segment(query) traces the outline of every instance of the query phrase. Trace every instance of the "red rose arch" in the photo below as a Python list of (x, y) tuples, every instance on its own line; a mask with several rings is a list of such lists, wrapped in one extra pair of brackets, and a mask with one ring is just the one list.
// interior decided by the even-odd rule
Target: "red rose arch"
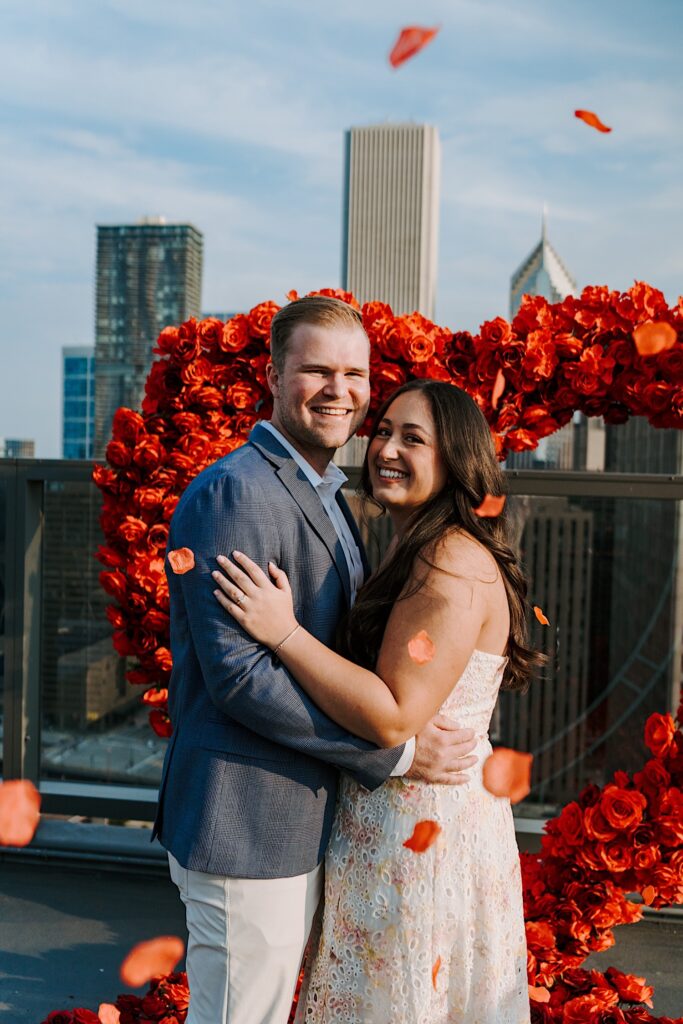
[[(683, 297), (671, 308), (660, 291), (638, 281), (627, 293), (592, 286), (554, 305), (539, 297), (526, 297), (511, 324), (500, 317), (482, 324), (478, 335), (442, 328), (417, 313), (396, 317), (385, 303), (369, 302), (361, 310), (371, 345), (372, 402), (365, 430), (377, 405), (403, 381), (420, 376), (451, 382), (467, 390), (487, 416), (501, 460), (510, 452), (536, 448), (538, 441), (568, 423), (576, 410), (618, 425), (632, 416), (644, 416), (656, 427), (683, 428)], [(117, 653), (137, 661), (126, 677), (143, 688), (153, 730), (163, 737), (171, 734), (166, 702), (171, 660), (168, 637), (170, 603), (163, 569), (169, 522), (183, 488), (207, 465), (244, 443), (257, 418), (268, 418), (271, 408), (266, 381), (270, 322), (279, 305), (269, 300), (225, 323), (212, 318), (163, 329), (158, 339), (141, 412), (120, 408), (115, 417), (105, 465), (96, 467), (93, 477), (103, 496), (102, 526), (106, 542), (97, 553), (103, 565), (101, 584), (114, 601), (107, 609)], [(640, 919), (644, 903), (655, 907), (683, 902), (683, 735), (670, 715), (652, 715), (644, 737), (653, 757), (633, 776), (621, 771), (602, 789), (591, 785), (547, 825), (540, 855), (522, 855), (532, 1018), (533, 1022), (628, 1022), (656, 1020), (647, 1011), (652, 991), (642, 979), (610, 969), (603, 974), (580, 967), (590, 953), (608, 949), (614, 942), (612, 927)], [(121, 1020), (141, 1020), (129, 996)], [(333, 295), (358, 306), (351, 294), (325, 288), (317, 294)], [(184, 1009), (168, 1002), (166, 1011), (184, 1021)]]

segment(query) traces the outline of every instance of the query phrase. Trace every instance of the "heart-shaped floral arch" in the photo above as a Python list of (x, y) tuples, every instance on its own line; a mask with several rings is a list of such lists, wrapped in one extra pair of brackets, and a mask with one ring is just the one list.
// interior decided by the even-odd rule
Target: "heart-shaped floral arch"
[[(683, 298), (671, 309), (660, 291), (638, 281), (627, 293), (591, 286), (555, 305), (539, 297), (526, 297), (511, 324), (499, 317), (483, 324), (477, 335), (443, 329), (417, 313), (396, 317), (385, 303), (369, 302), (361, 310), (371, 345), (372, 402), (364, 430), (381, 401), (407, 379), (425, 377), (452, 382), (469, 392), (487, 416), (501, 460), (511, 451), (529, 449), (570, 421), (576, 410), (615, 424), (643, 415), (656, 427), (683, 427)], [(169, 648), (169, 597), (163, 568), (168, 525), (182, 490), (197, 473), (244, 442), (257, 418), (269, 418), (272, 403), (266, 384), (270, 322), (280, 306), (269, 300), (225, 323), (213, 318), (165, 328), (158, 339), (141, 412), (121, 408), (115, 415), (106, 466), (94, 469), (94, 479), (103, 496), (102, 526), (106, 542), (99, 550), (102, 586), (115, 601), (107, 609), (118, 654), (138, 660), (126, 678), (143, 687), (152, 727), (162, 736), (171, 734), (165, 701), (172, 660)], [(646, 904), (657, 906), (683, 902), (683, 735), (669, 715), (652, 715), (646, 727), (646, 742), (654, 756), (632, 777), (621, 771), (602, 789), (591, 785), (547, 825), (541, 855), (522, 855), (532, 1020), (568, 1024), (652, 1020), (643, 1005), (651, 991), (642, 980), (610, 970), (604, 974), (579, 967), (590, 953), (610, 948), (613, 925), (639, 920), (643, 907), (627, 897), (638, 891)], [(332, 295), (358, 306), (351, 294), (325, 288), (316, 294)]]

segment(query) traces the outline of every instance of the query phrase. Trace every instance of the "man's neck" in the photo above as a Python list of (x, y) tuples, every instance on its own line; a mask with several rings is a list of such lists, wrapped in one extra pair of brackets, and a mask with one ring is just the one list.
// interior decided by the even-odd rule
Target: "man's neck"
[(270, 421), (271, 425), (284, 437), (321, 477), (324, 476), (325, 472), (337, 449), (329, 449), (315, 448), (303, 445), (285, 429), (274, 414)]

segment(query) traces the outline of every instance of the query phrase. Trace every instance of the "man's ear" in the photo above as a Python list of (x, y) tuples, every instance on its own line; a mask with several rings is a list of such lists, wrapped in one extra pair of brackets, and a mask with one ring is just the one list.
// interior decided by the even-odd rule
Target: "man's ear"
[(278, 396), (279, 388), (279, 374), (274, 364), (271, 361), (267, 363), (266, 370), (266, 377), (268, 386), (274, 398)]

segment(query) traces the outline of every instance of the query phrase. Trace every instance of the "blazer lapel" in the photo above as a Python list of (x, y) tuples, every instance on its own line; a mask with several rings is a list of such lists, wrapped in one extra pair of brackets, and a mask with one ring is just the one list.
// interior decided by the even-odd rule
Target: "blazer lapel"
[(296, 463), (270, 432), (256, 425), (251, 433), (249, 441), (262, 452), (269, 461), (277, 467), (276, 474), (287, 489), (301, 510), (311, 527), (324, 543), (340, 577), (348, 604), (351, 597), (351, 584), (348, 565), (341, 542), (333, 525), (311, 483)]
[(349, 506), (340, 489), (337, 493), (336, 498), (360, 552), (364, 573), (364, 579), (366, 582), (371, 572), (371, 568), (360, 532), (357, 523)]

